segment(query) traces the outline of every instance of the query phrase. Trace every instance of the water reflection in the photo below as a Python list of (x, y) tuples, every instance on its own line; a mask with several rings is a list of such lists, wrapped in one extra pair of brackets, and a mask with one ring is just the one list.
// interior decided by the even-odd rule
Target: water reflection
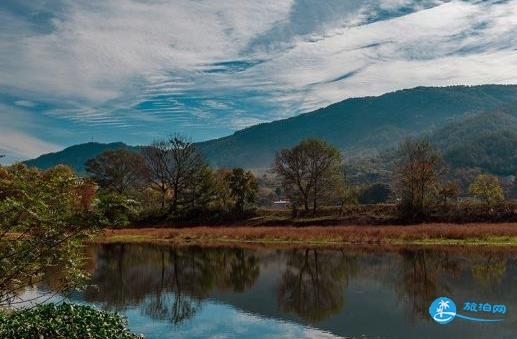
[[(215, 319), (207, 320), (204, 308), (224, 310), (223, 305), (229, 305), (241, 315), (252, 314), (263, 317), (310, 325), (338, 335), (358, 336), (364, 334), (382, 337), (431, 337), (439, 334), (443, 337), (453, 337), (467, 333), (472, 337), (504, 337), (517, 328), (517, 268), (515, 251), (474, 248), (468, 250), (427, 248), (382, 250), (378, 249), (296, 249), (284, 250), (228, 248), (175, 247), (150, 245), (117, 244), (96, 246), (91, 249), (91, 283), (85, 291), (73, 297), (78, 300), (96, 304), (108, 309), (126, 312), (137, 310), (151, 322), (166, 322), (179, 330), (189, 328), (199, 321), (218, 323), (217, 314), (211, 315)], [(430, 304), (437, 296), (450, 296), (461, 306), (464, 301), (478, 298), (480, 302), (506, 303), (509, 310), (505, 324), (491, 327), (459, 321), (447, 327), (446, 332), (431, 321), (427, 312)]]
[(348, 256), (343, 252), (337, 253), (306, 249), (302, 251), (296, 250), (289, 253), (287, 261), (287, 266), (278, 289), (278, 302), (283, 312), (293, 312), (309, 322), (316, 322), (326, 318), (330, 315), (342, 310), (344, 302), (344, 293), (349, 281), (358, 271), (357, 263), (354, 257)]
[(238, 292), (253, 286), (259, 274), (258, 260), (253, 253), (238, 249), (203, 249), (195, 247), (186, 247), (180, 248), (149, 246), (137, 246), (126, 244), (109, 246), (99, 246), (97, 254), (97, 268), (92, 276), (91, 285), (85, 290), (84, 299), (89, 302), (98, 302), (110, 309), (121, 310), (128, 306), (141, 304), (144, 312), (153, 318), (162, 320), (167, 319), (176, 324), (193, 317), (199, 308), (201, 300), (205, 299), (213, 289), (228, 289)]
[[(419, 317), (428, 318), (428, 309), (431, 302), (438, 296), (440, 292), (450, 295), (452, 281), (460, 275), (460, 264), (457, 259), (451, 258), (449, 253), (445, 252), (439, 252), (423, 249), (417, 250), (404, 250), (400, 251), (401, 260), (400, 271), (397, 275), (394, 288), (399, 298), (405, 301), (408, 306), (406, 310), (410, 318)], [(439, 279), (445, 277), (450, 279)]]

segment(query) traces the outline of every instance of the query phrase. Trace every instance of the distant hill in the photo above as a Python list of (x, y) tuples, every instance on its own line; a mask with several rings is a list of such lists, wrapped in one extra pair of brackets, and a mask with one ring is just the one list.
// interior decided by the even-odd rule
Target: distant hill
[(461, 168), (479, 168), (492, 173), (505, 176), (517, 174), (517, 103), (493, 110), (473, 115), (457, 121), (452, 122), (442, 128), (435, 131), (430, 136), (431, 142), (441, 150), (445, 161), (452, 167)]
[[(388, 93), (380, 96), (348, 99), (321, 109), (286, 119), (257, 125), (238, 131), (227, 137), (198, 143), (199, 147), (212, 166), (223, 167), (268, 168), (277, 150), (294, 145), (304, 138), (314, 137), (323, 139), (341, 148), (346, 157), (371, 154), (392, 147), (405, 137), (411, 135), (429, 135), (443, 150), (445, 156), (461, 164), (489, 166), (493, 161), (478, 162), (489, 157), (479, 157), (470, 153), (473, 147), (484, 155), (497, 154), (503, 149), (500, 160), (511, 157), (515, 131), (515, 110), (517, 98), (517, 85), (483, 85), (478, 86), (420, 87)], [(59, 163), (68, 164), (83, 174), (85, 161), (106, 150), (121, 148), (137, 149), (121, 143), (104, 144), (89, 143), (70, 147), (62, 151), (44, 155), (25, 163), (42, 168), (47, 168)], [(465, 140), (469, 140), (469, 145), (465, 145)], [(510, 167), (502, 172), (511, 171)]]
[(388, 93), (380, 96), (348, 99), (318, 110), (287, 119), (256, 125), (239, 131), (230, 136), (198, 144), (212, 165), (223, 167), (240, 166), (250, 168), (264, 168), (269, 166), (277, 149), (292, 146), (304, 138), (315, 137), (323, 139), (343, 149), (346, 156), (378, 151), (392, 146), (408, 135), (418, 135), (446, 125), (448, 123), (465, 115), (493, 109), (517, 100), (517, 86), (493, 85), (481, 86), (421, 87)]
[(120, 149), (124, 148), (129, 149), (133, 149), (134, 147), (129, 146), (121, 142), (110, 143), (106, 144), (102, 143), (91, 142), (72, 146), (58, 152), (45, 154), (31, 160), (25, 161), (28, 166), (32, 166), (44, 169), (52, 167), (58, 164), (65, 164), (73, 168), (77, 172), (84, 175), (84, 163), (88, 160), (105, 151)]

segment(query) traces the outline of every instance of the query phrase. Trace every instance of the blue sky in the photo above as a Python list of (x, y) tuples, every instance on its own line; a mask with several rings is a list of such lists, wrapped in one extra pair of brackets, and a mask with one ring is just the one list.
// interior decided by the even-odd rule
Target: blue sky
[(141, 144), (178, 132), (198, 141), (224, 136), (249, 125), (291, 116), (351, 97), (380, 94), (398, 89), (424, 85), (503, 83), (517, 83), (517, 0), (482, 1), (400, 0), (62, 0), (1, 0), (0, 6), (0, 152), (8, 155), (6, 162), (25, 159), (93, 139), (100, 142), (123, 141), (132, 144)]

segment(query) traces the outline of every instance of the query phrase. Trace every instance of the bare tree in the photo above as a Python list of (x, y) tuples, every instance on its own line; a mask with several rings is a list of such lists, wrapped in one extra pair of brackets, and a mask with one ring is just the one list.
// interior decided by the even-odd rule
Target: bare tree
[(179, 204), (186, 199), (185, 194), (190, 183), (195, 174), (195, 172), (199, 170), (204, 163), (201, 155), (198, 151), (194, 144), (184, 137), (179, 135), (175, 135), (168, 140), (170, 155), (170, 163), (168, 167), (168, 180), (173, 194), (171, 204), (171, 208), (173, 212), (177, 212)]
[(142, 154), (145, 159), (148, 170), (147, 173), (148, 174), (147, 179), (160, 192), (161, 206), (162, 211), (165, 207), (166, 197), (169, 190), (169, 183), (168, 176), (171, 171), (168, 166), (172, 163), (169, 159), (170, 153), (167, 141), (155, 141), (152, 145), (142, 148)]
[(398, 150), (398, 158), (396, 166), (396, 186), (399, 192), (403, 212), (409, 213), (413, 216), (421, 216), (425, 213), (425, 209), (438, 185), (439, 178), (446, 173), (446, 168), (439, 153), (436, 151), (428, 141), (421, 139), (408, 139), (401, 143)]
[(334, 191), (342, 179), (341, 172), (342, 157), (338, 149), (331, 145), (323, 141), (315, 139), (304, 140), (294, 147), (290, 149), (284, 149), (277, 153), (273, 167), (274, 172), (281, 177), (284, 189), (289, 197), (295, 205), (302, 204), (306, 212), (312, 209), (313, 216), (315, 215), (321, 201)]

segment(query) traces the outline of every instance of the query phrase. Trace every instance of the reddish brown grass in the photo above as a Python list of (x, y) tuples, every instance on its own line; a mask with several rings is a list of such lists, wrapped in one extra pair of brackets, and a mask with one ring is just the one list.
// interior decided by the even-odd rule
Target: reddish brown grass
[(503, 223), (491, 224), (484, 223), (480, 224), (433, 224), (402, 226), (341, 226), (323, 227), (319, 226), (299, 227), (282, 226), (276, 227), (251, 227), (247, 226), (231, 227), (197, 227), (176, 229), (172, 228), (152, 228), (105, 230), (104, 235), (99, 241), (132, 239), (155, 240), (164, 240), (177, 242), (186, 241), (208, 242), (215, 241), (296, 241), (363, 243), (377, 243), (396, 241), (442, 240), (446, 239), (459, 240), (471, 239), (484, 240), (495, 237), (517, 237), (517, 223)]

